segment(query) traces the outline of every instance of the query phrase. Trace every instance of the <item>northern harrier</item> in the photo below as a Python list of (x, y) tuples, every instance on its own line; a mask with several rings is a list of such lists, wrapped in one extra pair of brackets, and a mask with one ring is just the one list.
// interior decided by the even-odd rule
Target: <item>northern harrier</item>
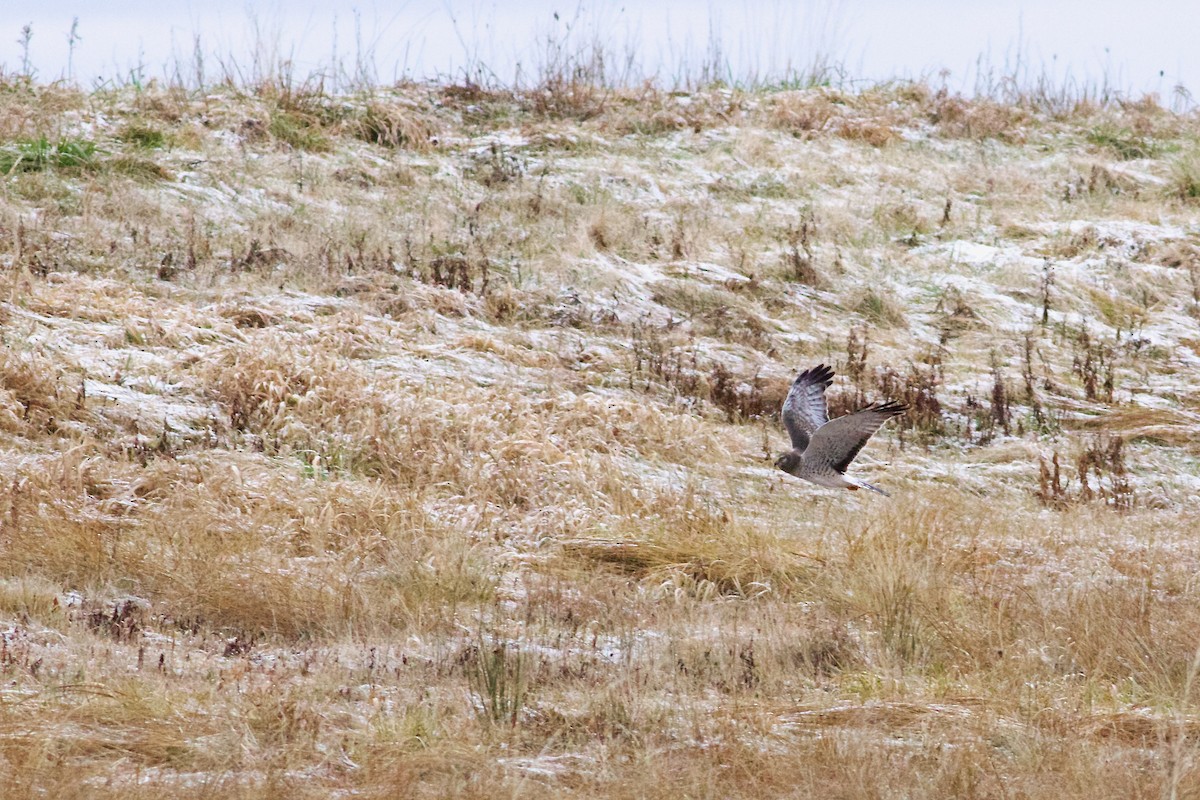
[(904, 412), (907, 406), (891, 401), (877, 403), (829, 422), (825, 391), (832, 382), (834, 371), (824, 364), (801, 372), (795, 380), (782, 408), (782, 420), (790, 436), (793, 449), (776, 459), (775, 466), (792, 475), (826, 487), (854, 490), (866, 488), (887, 496), (886, 491), (843, 473), (869, 439), (887, 420)]

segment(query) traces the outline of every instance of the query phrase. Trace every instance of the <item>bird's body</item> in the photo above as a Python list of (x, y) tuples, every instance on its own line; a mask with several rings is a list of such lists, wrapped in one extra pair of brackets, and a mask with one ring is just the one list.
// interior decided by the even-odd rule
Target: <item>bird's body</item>
[(820, 365), (798, 374), (783, 405), (781, 417), (790, 436), (793, 449), (778, 458), (774, 465), (789, 474), (825, 487), (853, 490), (864, 488), (886, 495), (885, 491), (846, 474), (846, 469), (869, 439), (887, 420), (904, 412), (907, 406), (890, 401), (875, 404), (830, 421), (824, 392), (832, 382), (834, 372), (829, 366)]

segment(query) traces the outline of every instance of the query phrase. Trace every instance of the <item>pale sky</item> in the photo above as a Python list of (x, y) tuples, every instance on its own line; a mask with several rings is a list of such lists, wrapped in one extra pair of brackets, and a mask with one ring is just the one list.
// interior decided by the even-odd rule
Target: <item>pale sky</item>
[(254, 53), (291, 58), (299, 78), (338, 59), (349, 67), (362, 52), (379, 78), (457, 76), (465, 69), (482, 66), (510, 82), (519, 63), (527, 75), (546, 59), (546, 41), (602, 42), (619, 60), (631, 52), (641, 70), (669, 84), (682, 73), (699, 71), (716, 40), (734, 78), (781, 74), (788, 66), (805, 67), (821, 54), (844, 66), (849, 77), (869, 80), (931, 76), (948, 69), (950, 88), (971, 91), (980, 60), (999, 73), (1011, 70), (1020, 56), (1027, 79), (1040, 75), (1095, 86), (1105, 83), (1136, 95), (1153, 90), (1170, 102), (1175, 87), (1200, 88), (1200, 48), (1193, 43), (1200, 24), (1200, 4), (1178, 0), (1145, 3), (1132, 8), (1127, 0), (1037, 2), (957, 0), (820, 0), (808, 3), (767, 0), (698, 3), (685, 0), (580, 3), (461, 0), (247, 2), (243, 0), (110, 0), (102, 3), (77, 0), (44, 0), (34, 3), (0, 0), (0, 65), (10, 72), (22, 69), (21, 28), (30, 22), (29, 62), (43, 81), (68, 74), (68, 37), (73, 17), (80, 20), (71, 68), (77, 81), (86, 86), (102, 78), (125, 76), (140, 63), (144, 79), (170, 74), (178, 63), (191, 76), (194, 44), (198, 36), (209, 79), (220, 77), (222, 61), (251, 73)]

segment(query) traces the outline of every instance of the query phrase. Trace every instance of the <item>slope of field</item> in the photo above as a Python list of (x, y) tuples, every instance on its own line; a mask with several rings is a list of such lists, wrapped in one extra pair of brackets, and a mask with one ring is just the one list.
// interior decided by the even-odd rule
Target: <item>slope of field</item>
[[(11, 80), (0, 85), (0, 755), (4, 797), (1088, 797), (1183, 797), (1200, 791), (1196, 676), (1200, 663), (1200, 128), (1196, 119), (1142, 103), (966, 100), (911, 83), (866, 90), (618, 92), (567, 81), (516, 94), (462, 86), (405, 86), (347, 98), (305, 91), (128, 89), (87, 93)], [(913, 407), (871, 441), (855, 468), (893, 497), (821, 490), (770, 468), (786, 441), (775, 416), (796, 368), (832, 363), (831, 412), (890, 397)]]

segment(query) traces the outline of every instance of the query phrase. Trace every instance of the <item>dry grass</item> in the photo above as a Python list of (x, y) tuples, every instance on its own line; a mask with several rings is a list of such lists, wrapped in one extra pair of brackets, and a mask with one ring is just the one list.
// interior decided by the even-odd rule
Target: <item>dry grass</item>
[[(0, 149), (37, 141), (95, 143), (96, 163), (14, 169), (0, 187), (0, 780), (4, 797), (733, 797), (1185, 797), (1200, 792), (1196, 674), (1200, 608), (1195, 417), (1200, 405), (1188, 170), (1190, 121), (1150, 103), (1063, 103), (1051, 97), (969, 100), (910, 83), (850, 92), (620, 89), (567, 70), (521, 92), (465, 86), (401, 86), (346, 98), (287, 87), (82, 92), (10, 80), (0, 92)], [(772, 420), (796, 367), (820, 361), (838, 368), (830, 402), (837, 413), (888, 396), (914, 408), (867, 447), (857, 468), (892, 498), (808, 489), (769, 467), (784, 438)]]

